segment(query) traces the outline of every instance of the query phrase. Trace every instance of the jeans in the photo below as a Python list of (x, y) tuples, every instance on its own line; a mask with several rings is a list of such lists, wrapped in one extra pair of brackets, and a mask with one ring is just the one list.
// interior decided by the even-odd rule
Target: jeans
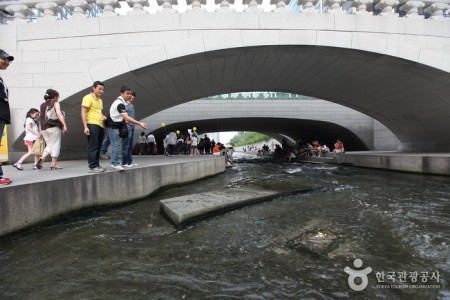
[(109, 138), (109, 134), (107, 133), (106, 132), (106, 136), (102, 143), (101, 150), (99, 151), (103, 154), (106, 154), (107, 151), (109, 146), (111, 143)]
[(119, 135), (119, 130), (118, 128), (112, 129), (114, 128), (110, 128), (108, 134), (111, 144), (111, 164), (112, 166), (116, 166), (120, 165), (119, 156), (119, 151), (122, 141), (122, 140)]
[(134, 134), (134, 130), (133, 130), (129, 128), (128, 133), (128, 137), (123, 139), (122, 146), (122, 165), (131, 165), (132, 163), (132, 154), (133, 144)]
[(100, 149), (104, 135), (104, 130), (101, 126), (92, 124), (87, 124), (90, 133), (91, 134), (87, 136), (88, 142), (88, 160), (89, 168), (92, 169), (98, 167), (99, 167), (99, 161)]
[[(3, 135), (6, 122), (4, 119), (0, 119), (0, 145), (3, 137)], [(3, 174), (2, 165), (1, 161), (0, 163), (0, 178), (2, 178)]]

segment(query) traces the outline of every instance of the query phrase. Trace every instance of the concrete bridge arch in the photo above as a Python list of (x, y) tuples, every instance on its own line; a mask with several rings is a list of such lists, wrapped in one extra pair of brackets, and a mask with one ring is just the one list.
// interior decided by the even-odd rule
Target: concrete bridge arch
[[(25, 77), (23, 70), (28, 60), (51, 56), (54, 62), (44, 62), (44, 68), (51, 65), (59, 71), (42, 74), (32, 70), (32, 94), (41, 96), (47, 87), (56, 88), (64, 97), (63, 106), (68, 116), (71, 138), (64, 140), (64, 147), (75, 151), (83, 148), (79, 107), (81, 97), (89, 91), (89, 85), (95, 80), (104, 80), (107, 85), (107, 93), (104, 98), (106, 108), (118, 94), (119, 87), (126, 83), (136, 90), (141, 100), (136, 106), (139, 118), (143, 118), (169, 107), (211, 95), (247, 91), (280, 91), (312, 96), (344, 105), (371, 116), (385, 125), (398, 137), (402, 144), (399, 150), (424, 151), (450, 151), (450, 137), (444, 131), (450, 121), (450, 63), (446, 46), (450, 38), (450, 28), (440, 21), (407, 19), (365, 18), (358, 16), (317, 15), (311, 16), (261, 14), (233, 14), (231, 22), (222, 14), (195, 16), (187, 15), (153, 16), (150, 23), (148, 17), (101, 18), (96, 20), (70, 20), (63, 22), (56, 28), (49, 23), (7, 25), (7, 29), (13, 35), (18, 46), (7, 47), (18, 57), (19, 68), (4, 76), (7, 80), (12, 78), (11, 93), (18, 92), (21, 107), (16, 107), (15, 113), (24, 115), (24, 89), (19, 82)], [(75, 56), (85, 53), (91, 60), (95, 49), (110, 55), (110, 59), (101, 58), (96, 64), (77, 66)], [(149, 35), (161, 34), (159, 42), (139, 41)], [(74, 39), (81, 41), (82, 49), (70, 49)], [(80, 24), (77, 30), (67, 36), (65, 29)], [(96, 44), (96, 40), (109, 41), (106, 48)], [(56, 50), (48, 44), (60, 40), (63, 44), (54, 43)], [(431, 51), (426, 50), (431, 40), (434, 44)], [(15, 136), (20, 127), (16, 126)]]
[[(159, 112), (143, 120), (149, 126), (145, 132), (161, 133), (161, 141), (165, 131), (178, 130), (184, 134), (190, 129), (197, 127), (197, 133), (202, 133), (226, 131), (254, 131), (264, 133), (281, 142), (284, 137), (304, 143), (317, 139), (322, 143), (333, 145), (337, 137), (345, 141), (348, 151), (377, 150), (386, 151), (395, 150), (399, 142), (392, 133), (380, 123), (365, 115), (349, 108), (327, 101), (316, 99), (304, 99), (307, 97), (293, 97), (296, 95), (268, 93), (253, 93), (242, 95), (236, 94), (192, 101)], [(161, 127), (162, 122), (166, 124), (165, 128)], [(136, 134), (140, 134), (143, 130), (138, 130)]]
[[(184, 134), (188, 131), (185, 129), (195, 127), (199, 128), (198, 133), (207, 132), (234, 131), (251, 131), (263, 133), (281, 142), (285, 136), (290, 138), (295, 141), (299, 140), (303, 143), (309, 142), (315, 139), (332, 148), (335, 141), (336, 137), (340, 138), (345, 141), (346, 148), (355, 151), (365, 151), (369, 149), (365, 142), (356, 134), (343, 126), (324, 121), (303, 119), (283, 118), (253, 117), (251, 118), (236, 118), (214, 119), (207, 119), (190, 121), (173, 123), (167, 126), (166, 129), (160, 127), (153, 132), (158, 142), (159, 149), (162, 149), (162, 140), (171, 129), (177, 130), (182, 129), (180, 134)], [(215, 142), (224, 142), (219, 140)]]

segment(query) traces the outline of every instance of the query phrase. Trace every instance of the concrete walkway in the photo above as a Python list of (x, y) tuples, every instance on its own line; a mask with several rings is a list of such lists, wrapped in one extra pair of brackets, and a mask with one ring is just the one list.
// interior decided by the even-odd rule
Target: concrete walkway
[[(81, 160), (59, 161), (58, 164), (64, 169), (58, 170), (50, 170), (50, 162), (48, 158), (44, 165), (44, 169), (40, 170), (32, 170), (33, 163), (27, 163), (23, 164), (24, 171), (19, 171), (11, 165), (2, 165), (4, 176), (13, 180), (12, 184), (5, 186), (0, 185), (0, 189), (26, 184), (57, 180), (64, 178), (75, 178), (81, 176), (95, 176), (99, 174), (88, 173), (89, 170), (87, 160)], [(169, 157), (161, 155), (157, 155), (155, 156), (133, 156), (133, 163), (139, 164), (138, 166), (125, 170), (125, 172), (130, 170), (150, 167), (155, 166), (175, 164), (190, 161), (201, 161), (213, 156), (177, 156)], [(119, 172), (110, 170), (110, 160), (101, 160), (100, 163), (102, 167), (106, 168), (106, 173), (115, 172)]]
[(366, 151), (362, 152), (347, 152), (344, 154), (338, 154), (336, 159), (332, 158), (330, 152), (326, 157), (320, 158), (309, 158), (299, 157), (296, 161), (311, 162), (316, 162), (340, 164), (362, 167), (390, 170), (394, 171), (409, 172), (436, 175), (450, 176), (450, 153), (408, 153), (392, 151), (393, 152), (383, 151)]
[[(42, 170), (32, 170), (32, 164), (23, 164), (24, 171), (18, 171), (10, 165), (3, 166), (4, 176), (13, 179), (12, 184), (0, 187), (0, 236), (72, 212), (85, 208), (90, 207), (123, 203), (146, 197), (161, 187), (190, 182), (224, 172), (226, 168), (226, 162), (224, 157), (208, 156), (176, 156), (172, 157), (158, 156), (133, 157), (133, 162), (139, 165), (124, 171), (108, 171), (98, 174), (88, 173), (87, 161), (62, 161), (58, 164), (65, 169), (57, 170), (49, 170), (50, 163), (43, 164), (46, 168)], [(110, 167), (110, 162), (105, 160), (100, 163), (105, 167)]]

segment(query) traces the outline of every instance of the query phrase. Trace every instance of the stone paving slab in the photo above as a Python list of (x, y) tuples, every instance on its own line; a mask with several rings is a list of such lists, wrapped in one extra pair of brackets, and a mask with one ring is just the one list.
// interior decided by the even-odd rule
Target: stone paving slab
[[(24, 171), (20, 171), (14, 168), (11, 164), (2, 166), (5, 177), (13, 179), (12, 185), (0, 186), (0, 189), (7, 188), (19, 185), (38, 183), (66, 178), (76, 178), (82, 176), (96, 176), (100, 174), (89, 173), (88, 163), (87, 160), (68, 160), (58, 161), (58, 164), (64, 168), (60, 170), (50, 170), (50, 158), (48, 158), (44, 164), (44, 169), (40, 170), (32, 170), (33, 163), (27, 163), (23, 164)], [(153, 166), (176, 164), (191, 161), (199, 161), (211, 159), (215, 158), (211, 155), (187, 156), (175, 156), (171, 157), (160, 155), (154, 156), (133, 156), (133, 163), (137, 163), (139, 165), (125, 170), (125, 172), (135, 169), (145, 168)], [(101, 159), (100, 163), (102, 167), (107, 168), (105, 173), (116, 172), (119, 172), (115, 170), (110, 170), (111, 165), (110, 160), (105, 160)]]
[(170, 221), (177, 226), (179, 226), (191, 221), (232, 209), (255, 203), (271, 200), (275, 198), (301, 192), (309, 191), (311, 189), (306, 189), (284, 192), (272, 190), (267, 190), (247, 188), (240, 188), (235, 190), (231, 189), (222, 191), (217, 191), (194, 194), (176, 197), (164, 200), (160, 200), (160, 212)]

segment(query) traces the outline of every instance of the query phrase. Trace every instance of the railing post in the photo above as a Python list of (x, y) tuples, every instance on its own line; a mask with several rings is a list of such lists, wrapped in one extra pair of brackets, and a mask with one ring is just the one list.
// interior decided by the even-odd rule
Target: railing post
[(188, 0), (186, 1), (188, 5), (191, 5), (192, 9), (187, 11), (188, 12), (197, 13), (201, 12), (205, 12), (205, 10), (201, 8), (201, 4), (206, 5), (206, 0)]
[(220, 4), (220, 7), (217, 9), (215, 10), (218, 12), (234, 12), (235, 10), (235, 9), (230, 7), (230, 4), (234, 4), (235, 2), (235, 0), (215, 0), (215, 4)]
[(157, 13), (176, 13), (177, 11), (172, 8), (172, 5), (177, 5), (178, 3), (178, 1), (176, 0), (157, 0), (158, 5), (161, 6), (162, 6), (162, 10), (161, 10)]
[(87, 11), (91, 9), (87, 1), (83, 0), (70, 0), (66, 2), (66, 6), (67, 6), (72, 9), (72, 18), (86, 18), (88, 17), (86, 13), (86, 11)]
[(406, 15), (403, 17), (412, 18), (419, 18), (423, 19), (424, 17), (423, 15), (419, 15), (419, 9), (424, 7), (425, 5), (425, 3), (421, 1), (411, 0), (413, 1), (408, 1), (400, 7), (400, 10), (406, 12)]
[(264, 10), (260, 8), (258, 6), (262, 4), (262, 0), (243, 0), (243, 5), (248, 5), (248, 7), (244, 9), (244, 12), (260, 12)]
[(315, 14), (319, 12), (315, 9), (315, 6), (318, 1), (319, 0), (298, 0), (298, 5), (300, 5), (302, 9), (302, 13), (311, 13)]
[(445, 18), (444, 13), (448, 8), (449, 10), (449, 5), (446, 3), (433, 3), (425, 9), (423, 12), (431, 14), (430, 19), (439, 20), (443, 20), (447, 19), (448, 21), (448, 18)]
[(373, 13), (368, 11), (367, 9), (367, 5), (372, 3), (374, 1), (372, 0), (354, 0), (352, 4), (352, 6), (356, 8), (356, 11), (352, 12), (355, 14), (360, 15), (372, 15)]
[(290, 0), (271, 0), (270, 3), (272, 5), (276, 5), (276, 9), (275, 7), (274, 12), (290, 12), (287, 9), (288, 4), (289, 6)]
[(380, 0), (375, 6), (375, 8), (381, 10), (380, 16), (397, 16), (399, 15), (395, 13), (395, 11), (394, 7), (398, 5), (400, 1), (396, 0)]
[(143, 7), (149, 6), (149, 4), (148, 0), (127, 0), (128, 5), (132, 8), (132, 11), (127, 14), (132, 15), (137, 15), (148, 14), (148, 11), (144, 10)]
[(18, 4), (16, 5), (10, 5), (5, 7), (5, 10), (14, 16), (14, 19), (9, 22), (20, 23), (26, 23), (28, 22), (27, 17), (32, 15), (34, 14), (26, 5)]
[(342, 2), (345, 0), (325, 0), (325, 5), (326, 3), (329, 7), (329, 8), (327, 12), (333, 14), (345, 14), (345, 10), (344, 12), (342, 8)]
[(117, 0), (96, 0), (97, 5), (98, 5), (102, 8), (103, 12), (101, 15), (102, 16), (115, 16), (119, 15), (115, 12), (115, 10), (113, 9), (121, 7), (119, 1)]
[(41, 12), (43, 13), (43, 17), (37, 19), (38, 22), (47, 21), (53, 21), (57, 20), (57, 18), (56, 14), (60, 12), (61, 12), (61, 10), (59, 6), (54, 2), (39, 2), (41, 3), (37, 3), (35, 7)]

